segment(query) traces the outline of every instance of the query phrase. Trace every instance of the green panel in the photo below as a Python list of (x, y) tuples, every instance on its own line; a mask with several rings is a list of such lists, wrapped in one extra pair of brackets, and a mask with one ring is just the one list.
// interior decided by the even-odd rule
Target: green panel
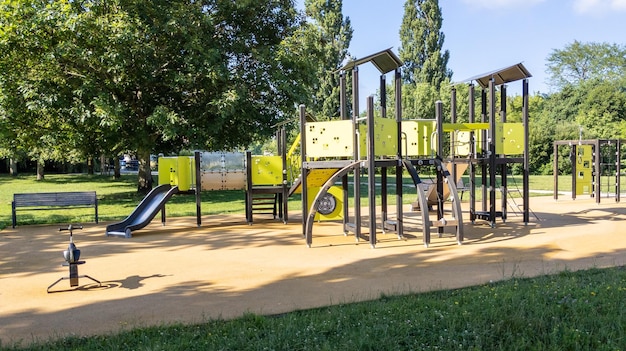
[(282, 174), (283, 168), (282, 156), (252, 156), (251, 163), (251, 167), (252, 181), (253, 185), (278, 185), (282, 184), (283, 178)]
[[(374, 138), (375, 156), (395, 156), (397, 153), (397, 123), (395, 120), (386, 118), (374, 118)], [(359, 130), (360, 152), (361, 158), (364, 158), (367, 152), (367, 124), (359, 124)]]
[(306, 123), (306, 138), (305, 142), (307, 154), (306, 156), (310, 158), (327, 157), (354, 157), (353, 147), (354, 148), (353, 142), (354, 138), (352, 120), (339, 120), (337, 121), (312, 122)]
[(496, 123), (496, 135), (497, 139), (496, 146), (496, 154), (515, 155), (520, 155), (524, 153), (524, 127), (522, 123)]

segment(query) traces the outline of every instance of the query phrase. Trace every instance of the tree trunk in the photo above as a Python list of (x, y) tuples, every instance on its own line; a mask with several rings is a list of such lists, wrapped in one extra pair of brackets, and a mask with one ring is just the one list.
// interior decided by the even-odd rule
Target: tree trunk
[(44, 168), (45, 162), (42, 160), (38, 160), (37, 163), (37, 178), (35, 179), (39, 180), (37, 181), (44, 180)]
[(150, 166), (150, 152), (149, 148), (144, 150), (138, 150), (137, 155), (139, 164), (138, 173), (138, 192), (146, 194), (152, 189), (152, 178)]
[(17, 162), (16, 161), (14, 158), (10, 158), (9, 163), (10, 176), (16, 177), (18, 174)]
[(87, 172), (89, 175), (93, 175), (94, 173), (94, 161), (93, 157), (89, 157), (87, 160)]
[(100, 158), (100, 171), (101, 175), (106, 174), (104, 173), (108, 174), (108, 164), (105, 155), (101, 155)]
[(120, 163), (119, 156), (115, 156), (114, 159), (114, 179), (118, 180), (119, 179), (121, 178), (121, 167)]

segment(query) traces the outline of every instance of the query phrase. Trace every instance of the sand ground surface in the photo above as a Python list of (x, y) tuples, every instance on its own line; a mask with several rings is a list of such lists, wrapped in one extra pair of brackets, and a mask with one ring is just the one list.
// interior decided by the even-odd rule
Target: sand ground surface
[(469, 222), (466, 207), (464, 214), (465, 241), (459, 246), (450, 227), (440, 238), (434, 230), (430, 247), (423, 246), (420, 218), (416, 212), (407, 212), (404, 217), (405, 237), (399, 240), (395, 233), (377, 233), (377, 246), (373, 249), (367, 240), (367, 227), (359, 241), (352, 235), (344, 236), (341, 223), (316, 223), (313, 228), (313, 245), (309, 248), (304, 242), (299, 214), (292, 213), (288, 224), (257, 214), (254, 225), (248, 226), (243, 215), (205, 216), (201, 227), (197, 227), (195, 217), (172, 218), (162, 227), (158, 216), (149, 226), (134, 233), (131, 239), (104, 236), (106, 223), (84, 223), (84, 230), (74, 231), (74, 240), (86, 264), (78, 265), (79, 273), (101, 281), (101, 287), (86, 277), (80, 278), (78, 287), (71, 287), (69, 280), (62, 280), (47, 293), (48, 286), (70, 273), (63, 263), (62, 251), (68, 246), (68, 232), (58, 232), (59, 225), (25, 226), (0, 230), (0, 346), (15, 342), (27, 343), (72, 335), (88, 335), (114, 333), (134, 327), (178, 322), (194, 323), (217, 318), (233, 318), (249, 312), (260, 314), (278, 314), (300, 309), (375, 299), (384, 294), (401, 294), (463, 287), (516, 277), (528, 277), (567, 270), (626, 265), (626, 203), (607, 198), (597, 205), (593, 199), (555, 200), (550, 197), (533, 197), (530, 202), (532, 211), (530, 222), (526, 224), (511, 209), (506, 223), (498, 219), (495, 229), (483, 221)]

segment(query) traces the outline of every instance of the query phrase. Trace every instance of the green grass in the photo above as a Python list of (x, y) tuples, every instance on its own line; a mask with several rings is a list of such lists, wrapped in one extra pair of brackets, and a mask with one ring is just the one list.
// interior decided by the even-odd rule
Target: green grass
[[(43, 181), (36, 181), (35, 175), (23, 175), (14, 178), (5, 174), (0, 176), (0, 229), (11, 227), (11, 203), (14, 193), (80, 191), (96, 191), (99, 201), (99, 217), (101, 221), (111, 221), (120, 220), (128, 216), (144, 197), (136, 192), (137, 175), (123, 175), (121, 179), (115, 181), (111, 176), (93, 175), (78, 175), (48, 174)], [(80, 208), (71, 210), (18, 211), (18, 225), (65, 223), (88, 223), (94, 221), (94, 210), (89, 208)], [(245, 194), (243, 190), (231, 190), (229, 191), (205, 191), (201, 193), (203, 215), (234, 213), (245, 215)], [(192, 195), (176, 195), (168, 202), (167, 215), (172, 217), (183, 216), (196, 216), (195, 197)], [(553, 176), (530, 176), (530, 189), (536, 190), (553, 191)], [(403, 203), (407, 204), (415, 201), (415, 191), (411, 180), (406, 174), (403, 179), (404, 189)], [(511, 196), (520, 196), (516, 189), (522, 189), (522, 176), (508, 176)], [(559, 191), (571, 191), (571, 176), (559, 176)], [(361, 179), (362, 206), (368, 206), (367, 189), (367, 177)], [(299, 194), (289, 199), (289, 210), (302, 209)], [(389, 175), (388, 184), (395, 184), (395, 175)], [(388, 187), (390, 197), (395, 194), (395, 187)], [(477, 188), (477, 200), (481, 199), (482, 193)], [(348, 204), (352, 206), (354, 202), (352, 196)], [(433, 180), (427, 176), (424, 176), (424, 180)], [(468, 201), (469, 196), (465, 194), (464, 200)], [(463, 181), (468, 184), (467, 175)], [(604, 183), (609, 177), (603, 177)], [(626, 179), (622, 180), (626, 187)], [(606, 184), (602, 189), (606, 191)]]
[[(135, 329), (116, 334), (88, 337), (72, 337), (23, 348), (26, 350), (624, 350), (626, 346), (626, 267), (572, 271), (532, 278), (511, 277), (505, 281), (466, 288), (401, 296), (383, 296), (374, 301), (339, 305), (272, 316), (248, 315), (232, 320), (211, 320), (200, 324), (159, 326)], [(6, 347), (12, 346), (19, 350), (19, 345), (0, 345)]]

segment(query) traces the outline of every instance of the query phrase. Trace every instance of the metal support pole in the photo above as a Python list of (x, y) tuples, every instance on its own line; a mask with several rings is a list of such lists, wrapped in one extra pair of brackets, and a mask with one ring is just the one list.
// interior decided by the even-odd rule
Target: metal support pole
[(394, 84), (395, 82), (395, 114), (397, 126), (397, 154), (396, 177), (396, 213), (397, 221), (396, 230), (399, 238), (403, 238), (403, 179), (402, 177), (403, 169), (401, 160), (403, 159), (402, 146), (402, 87), (401, 72), (398, 67), (395, 71)]
[[(436, 101), (436, 108), (437, 138), (437, 152), (436, 157), (440, 159), (443, 152), (443, 101)], [(444, 211), (443, 186), (443, 173), (441, 168), (437, 166), (437, 181), (436, 185), (437, 197), (437, 220), (443, 219), (444, 215)], [(438, 228), (438, 232), (440, 236), (443, 232), (444, 228), (440, 226)]]
[(522, 118), (524, 129), (524, 138), (523, 183), (523, 219), (524, 223), (528, 223), (530, 219), (529, 182), (529, 110), (529, 90), (528, 79), (524, 79), (522, 82), (522, 97), (523, 101), (522, 114)]
[[(477, 157), (476, 137), (475, 132), (470, 132), (470, 161), (469, 165), (470, 197), (470, 221), (474, 223), (475, 217), (475, 213), (476, 209), (475, 205), (476, 193), (476, 183), (475, 179), (476, 175), (476, 163), (471, 160)], [(473, 84), (469, 84), (469, 102), (468, 100), (469, 108), (469, 122), (474, 124), (475, 120), (475, 87)]]
[(305, 105), (300, 105), (299, 108), (300, 126), (301, 140), (300, 144), (301, 148), (301, 160), (300, 165), (301, 170), (300, 175), (302, 210), (302, 220), (303, 236), (305, 236), (307, 246), (310, 247), (312, 243), (312, 233), (307, 230), (308, 204), (307, 173), (307, 169), (305, 169), (306, 157), (306, 110)]
[(341, 71), (340, 74), (340, 116), (341, 120), (343, 120), (347, 119), (347, 104), (346, 100), (347, 96), (346, 85), (346, 76), (345, 71)]
[(617, 139), (616, 142), (616, 179), (615, 184), (616, 182), (616, 202), (620, 202), (621, 182), (621, 139)]
[(195, 188), (196, 206), (197, 226), (200, 227), (201, 225), (201, 193), (202, 189), (201, 178), (201, 155), (199, 151), (194, 151), (195, 173)]
[(496, 209), (495, 210), (496, 196), (496, 146), (497, 135), (496, 132), (496, 119), (495, 82), (493, 78), (489, 82), (489, 111), (490, 135), (488, 143), (489, 157), (489, 179), (490, 177), (489, 186), (489, 218), (492, 227), (495, 227)]
[[(351, 130), (353, 140), (354, 160), (359, 160), (360, 156), (358, 151), (360, 142), (357, 137), (356, 130), (358, 130), (359, 104), (359, 77), (358, 66), (353, 69), (353, 114), (352, 132)], [(354, 195), (354, 207), (355, 235), (356, 241), (359, 241), (361, 236), (361, 212), (360, 189), (360, 174), (361, 172), (360, 167), (356, 167), (354, 171), (353, 180), (354, 187), (353, 191)]]
[(367, 99), (367, 144), (368, 150), (367, 154), (368, 166), (368, 186), (369, 208), (369, 238), (371, 247), (374, 248), (376, 244), (376, 194), (375, 171), (375, 167), (374, 116), (374, 97), (370, 95)]
[(594, 142), (595, 151), (594, 149), (594, 160), (595, 166), (594, 164), (595, 172), (595, 191), (596, 203), (600, 205), (601, 199), (601, 180), (600, 182), (601, 174), (601, 160), (600, 143), (599, 139)]

